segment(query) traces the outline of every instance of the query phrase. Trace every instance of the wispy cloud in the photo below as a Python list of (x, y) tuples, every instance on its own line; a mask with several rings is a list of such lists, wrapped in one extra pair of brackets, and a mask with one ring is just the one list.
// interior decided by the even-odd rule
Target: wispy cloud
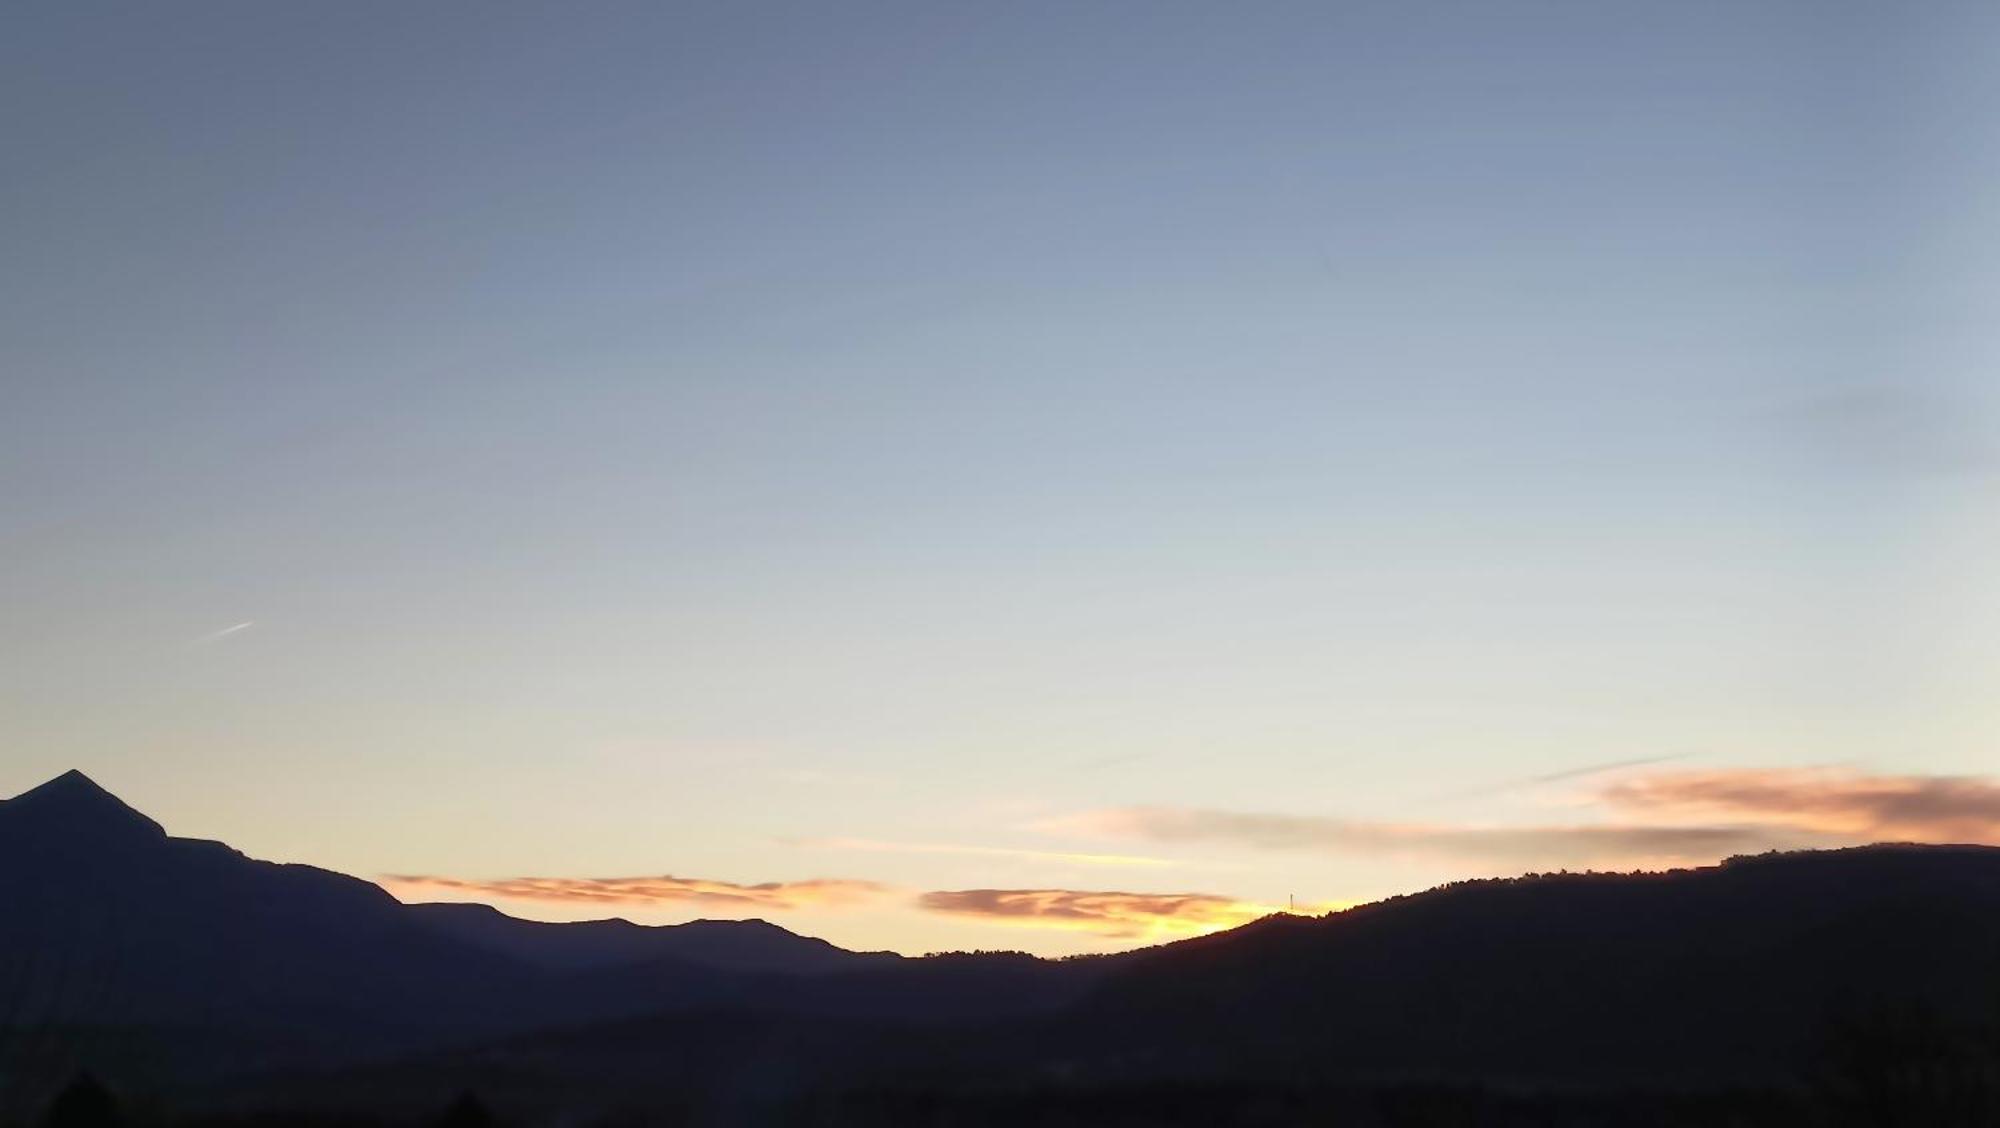
[(1769, 769), (1672, 772), (1618, 781), (1603, 788), (1599, 796), (1613, 807), (1652, 818), (1719, 818), (1798, 830), (1846, 839), (1934, 842), (2000, 843), (2000, 783), (1989, 778), (1968, 776), (1880, 775), (1833, 769)]
[(212, 644), (251, 628), (255, 625), (255, 620), (238, 623), (206, 634), (192, 640), (187, 645), (191, 647), (198, 647)]
[(1234, 927), (1279, 911), (1279, 907), (1246, 902), (1217, 894), (1197, 893), (1165, 894), (1053, 889), (971, 889), (924, 893), (918, 900), (919, 907), (930, 912), (1026, 926), (1079, 930), (1117, 939), (1162, 939), (1201, 934)]
[(828, 838), (785, 839), (786, 844), (800, 847), (882, 853), (902, 853), (956, 855), (1012, 859), (1043, 863), (1111, 867), (1165, 867), (1180, 864), (1169, 859), (1121, 854), (1064, 852), (946, 843), (887, 841), (863, 838), (834, 837)]
[[(1880, 775), (1833, 769), (1741, 769), (1656, 772), (1604, 780), (1592, 793), (1608, 821), (1525, 826), (1376, 822), (1324, 816), (1224, 811), (1198, 808), (1128, 807), (1085, 812), (1037, 824), (1046, 831), (1152, 843), (1201, 843), (1262, 850), (1424, 854), (1521, 868), (1653, 865), (1710, 862), (1729, 855), (1763, 850), (1885, 841), (2000, 843), (2000, 780), (1969, 776)], [(1645, 765), (1630, 760), (1540, 778), (1547, 782)]]
[(1151, 842), (1221, 844), (1265, 850), (1424, 854), (1524, 866), (1638, 865), (1712, 859), (1780, 844), (1764, 828), (1731, 826), (1585, 825), (1490, 827), (1366, 822), (1327, 817), (1178, 808), (1134, 807), (1087, 812), (1042, 824), (1045, 829)]
[(757, 909), (792, 909), (859, 902), (885, 894), (889, 888), (873, 882), (843, 879), (816, 879), (803, 881), (744, 884), (667, 875), (627, 877), (516, 877), (497, 879), (470, 879), (430, 875), (384, 875), (380, 880), (386, 885), (408, 889), (430, 889), (479, 898), (600, 904), (639, 905), (687, 903)]
[(1465, 790), (1446, 793), (1445, 798), (1464, 798), (1493, 795), (1560, 782), (1564, 782), (1686, 759), (1685, 754), (1613, 760), (1583, 765), (1554, 772), (1516, 778)]
[(1774, 417), (1789, 435), (1804, 442), (1804, 449), (1832, 465), (1885, 475), (1991, 474), (2000, 464), (2000, 436), (1996, 435), (1993, 419), (1976, 399), (1946, 389), (1901, 382), (1846, 387), (1802, 397), (1780, 407)]

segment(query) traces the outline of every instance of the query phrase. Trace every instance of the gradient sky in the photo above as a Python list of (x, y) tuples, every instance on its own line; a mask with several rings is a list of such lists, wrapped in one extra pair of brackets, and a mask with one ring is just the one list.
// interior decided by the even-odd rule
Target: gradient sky
[[(444, 877), (401, 894), (502, 894), (513, 912), (662, 921), (757, 914), (855, 947), (1094, 950), (1234, 918), (1229, 907), (1366, 900), (1468, 875), (1709, 860), (1748, 845), (1992, 834), (2000, 672), (2000, 76), (1990, 7), (1731, 3), (13, 5), (0, 24), (0, 795), (77, 766), (178, 832), (358, 874)], [(860, 885), (730, 894), (730, 887), (817, 879)], [(1213, 895), (1197, 907), (1096, 893)]]

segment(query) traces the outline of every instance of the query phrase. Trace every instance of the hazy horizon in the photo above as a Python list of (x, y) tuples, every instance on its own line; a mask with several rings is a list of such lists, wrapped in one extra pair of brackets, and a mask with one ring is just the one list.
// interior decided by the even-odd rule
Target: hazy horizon
[(1706, 863), (1736, 852), (1893, 839), (2000, 843), (2000, 776), (1992, 769), (2000, 630), (2000, 383), (1990, 375), (2000, 254), (1995, 13), (1974, 4), (1473, 4), (645, 6), (26, 7), (4, 17), (0, 301), (0, 795), (78, 768), (173, 832), (382, 881), (407, 900), (462, 895), (541, 919), (762, 917), (853, 949), (1102, 951), (1224, 927), (1272, 907), (1356, 903), (1464, 877)]

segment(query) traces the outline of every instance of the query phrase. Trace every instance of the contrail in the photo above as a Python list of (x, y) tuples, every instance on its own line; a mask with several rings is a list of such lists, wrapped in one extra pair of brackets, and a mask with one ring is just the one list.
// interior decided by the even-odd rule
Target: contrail
[(208, 645), (245, 630), (255, 625), (255, 620), (242, 622), (194, 639), (188, 645), (192, 647)]
[(1670, 762), (1688, 758), (1687, 754), (1677, 754), (1606, 762), (1528, 778), (1518, 782), (1522, 786), (1555, 782), (1627, 768)]

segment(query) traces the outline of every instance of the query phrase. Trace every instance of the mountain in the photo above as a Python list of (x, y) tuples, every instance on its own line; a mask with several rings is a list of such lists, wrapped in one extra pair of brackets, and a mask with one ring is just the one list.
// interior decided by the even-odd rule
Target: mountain
[[(578, 1101), (679, 1108), (721, 1124), (832, 1092), (889, 1100), (988, 1101), (994, 1094), (1159, 1092), (1193, 1084), (1220, 1108), (1242, 1093), (1301, 1093), (1322, 1085), (1496, 1085), (1509, 1092), (1802, 1090), (1834, 1060), (1891, 1063), (1876, 1074), (1903, 1078), (2000, 1077), (2000, 849), (1971, 846), (1886, 846), (1737, 858), (1715, 866), (1653, 874), (1567, 874), (1460, 883), (1316, 918), (1277, 915), (1228, 932), (1112, 957), (1056, 962), (996, 954), (917, 958), (848, 952), (756, 920), (649, 928), (618, 920), (542, 925), (468, 905), (403, 905), (372, 884), (325, 870), (253, 860), (219, 843), (175, 838), (79, 774), (70, 773), (0, 805), (0, 1101), (47, 1091), (78, 1067), (190, 1100), (400, 1104), (407, 1110), (463, 1087), (568, 1116)], [(1044, 1118), (1001, 1100), (996, 1124)]]
[[(881, 1009), (702, 1007), (538, 1033), (392, 1067), (290, 1078), (271, 1098), (331, 1100), (360, 1086), (411, 1107), (451, 1087), (477, 1087), (513, 1107), (557, 1116), (585, 1094), (717, 1123), (1025, 1123), (1684, 1124), (1988, 1124), (2000, 1106), (2000, 848), (1880, 846), (1732, 859), (1720, 865), (1658, 874), (1568, 874), (1462, 883), (1321, 917), (1273, 916), (1238, 929), (1100, 961), (1020, 961), (1011, 990), (1050, 989), (1044, 1006), (913, 1024)], [(924, 987), (916, 976), (878, 978), (868, 991), (883, 1006)], [(1556, 1095), (1513, 1111), (1506, 1093)], [(1868, 1119), (1882, 1102), (1909, 1112), (1903, 1119)], [(1418, 1112), (1382, 1112), (1403, 1100)]]
[(74, 770), (0, 806), (0, 974), (0, 1027), (158, 1027), (284, 1033), (316, 1043), (362, 1038), (372, 1047), (615, 1017), (637, 1011), (731, 1004), (779, 1007), (814, 1005), (792, 978), (891, 970), (907, 961), (891, 953), (853, 953), (762, 921), (704, 921), (651, 928), (616, 919), (563, 924), (519, 920), (482, 905), (403, 905), (374, 884), (314, 867), (257, 861), (219, 843), (174, 837)]
[(580, 971), (662, 960), (732, 972), (816, 975), (894, 965), (903, 958), (890, 952), (858, 953), (842, 949), (824, 940), (802, 936), (762, 920), (699, 920), (678, 925), (644, 926), (622, 919), (558, 923), (525, 920), (509, 916), (490, 906), (473, 903), (428, 903), (408, 906), (412, 916), (439, 933), (548, 970)]
[(166, 836), (162, 827), (105, 790), (80, 771), (71, 770), (39, 786), (8, 800), (0, 800), (0, 834), (13, 833), (22, 844), (37, 836), (47, 845), (87, 842), (101, 849), (119, 842), (150, 842)]
[[(1716, 866), (1654, 874), (1570, 874), (1463, 883), (1313, 919), (1276, 916), (1237, 930), (1147, 951), (1110, 975), (1064, 1025), (1072, 1059), (1109, 1073), (1183, 1072), (1267, 1076), (1303, 1069), (1354, 1076), (1475, 1078), (1506, 1083), (1734, 1083), (1800, 1075), (1841, 1025), (1886, 1010), (1920, 1012), (1943, 1029), (1991, 1029), (2000, 1015), (2000, 849), (1986, 846), (1882, 846), (1735, 858)], [(1117, 1045), (1116, 1061), (1091, 1049)]]
[(1080, 978), (1041, 975), (1039, 962), (986, 958), (964, 961), (907, 960), (889, 953), (853, 953), (762, 921), (707, 921), (654, 929), (620, 921), (549, 924), (519, 920), (477, 905), (404, 906), (375, 884), (313, 867), (257, 861), (217, 842), (173, 837), (79, 772), (70, 772), (0, 804), (0, 1091), (0, 1098), (50, 1084), (78, 1065), (115, 1061), (127, 1072), (165, 1082), (267, 1069), (340, 1064), (643, 1015), (725, 1010), (928, 1021), (1013, 1014), (1070, 1001)]
[(0, 992), (0, 1024), (16, 1029), (71, 1025), (125, 1028), (168, 1025), (203, 1030), (244, 1030), (316, 1041), (364, 1030), (372, 1039), (476, 1028), (503, 1010), (490, 993), (496, 984), (524, 985), (533, 975), (512, 961), (435, 935), (378, 886), (326, 870), (252, 860), (218, 842), (175, 838), (76, 771), (0, 804)]

